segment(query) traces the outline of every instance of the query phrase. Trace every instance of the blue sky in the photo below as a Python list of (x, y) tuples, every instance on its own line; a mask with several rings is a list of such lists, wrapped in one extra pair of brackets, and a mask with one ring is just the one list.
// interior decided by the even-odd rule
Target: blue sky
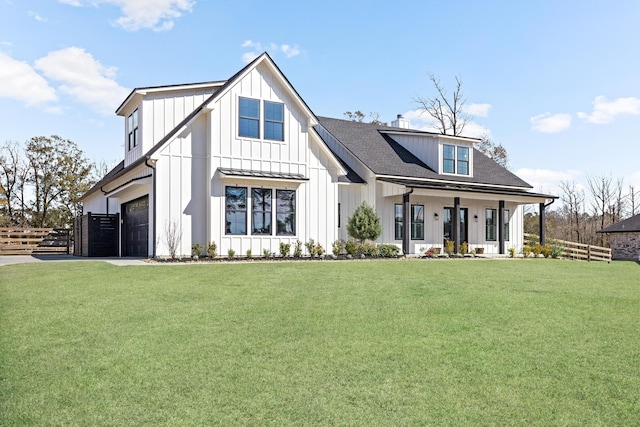
[(34, 136), (56, 134), (76, 142), (91, 160), (112, 163), (123, 158), (124, 121), (113, 112), (134, 87), (222, 80), (229, 78), (257, 54), (267, 50), (316, 115), (342, 118), (345, 111), (376, 112), (383, 121), (391, 122), (398, 113), (410, 118), (413, 128), (428, 129), (426, 117), (417, 113), (416, 97), (434, 95), (428, 72), (439, 76), (443, 85), (453, 90), (455, 76), (461, 77), (467, 104), (476, 118), (467, 129), (470, 137), (485, 132), (508, 149), (511, 169), (541, 191), (559, 194), (557, 184), (562, 180), (585, 186), (587, 176), (610, 176), (640, 188), (640, 24), (640, 2), (634, 1), (488, 1), (345, 2), (253, 1), (219, 2), (199, 0), (0, 0), (0, 141), (24, 141)]

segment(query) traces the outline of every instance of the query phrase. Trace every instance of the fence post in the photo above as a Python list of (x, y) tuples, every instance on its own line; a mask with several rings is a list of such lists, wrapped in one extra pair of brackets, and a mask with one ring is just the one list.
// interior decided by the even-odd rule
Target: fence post
[(587, 250), (587, 259), (589, 263), (591, 260), (591, 245), (588, 245)]

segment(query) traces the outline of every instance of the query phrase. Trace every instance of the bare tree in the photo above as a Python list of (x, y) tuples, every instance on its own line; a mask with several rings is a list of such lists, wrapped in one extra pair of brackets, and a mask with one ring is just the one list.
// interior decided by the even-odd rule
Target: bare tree
[(3, 190), (0, 196), (3, 200), (3, 210), (2, 221), (6, 225), (13, 225), (26, 226), (28, 221), (25, 200), (25, 183), (27, 179), (28, 170), (21, 156), (19, 144), (15, 142), (7, 142), (1, 147), (0, 156), (0, 186)]
[(167, 221), (165, 224), (164, 242), (168, 248), (171, 259), (176, 259), (178, 250), (179, 250), (182, 238), (182, 230), (177, 221)]
[(481, 152), (502, 166), (508, 169), (508, 154), (506, 149), (500, 144), (495, 144), (489, 135), (483, 134), (480, 139), (480, 142), (476, 143), (476, 148)]
[[(594, 217), (599, 218), (600, 222), (600, 229), (604, 229), (607, 224), (605, 218), (614, 196), (613, 183), (613, 178), (604, 176), (587, 177), (588, 186), (592, 196), (591, 206)], [(601, 243), (604, 244), (604, 235), (601, 235)]]
[(575, 182), (571, 182), (561, 181), (560, 188), (562, 191), (561, 199), (566, 213), (568, 234), (569, 240), (574, 240), (574, 234), (575, 236), (575, 241), (581, 244), (585, 236), (583, 235), (584, 225), (583, 217), (585, 196), (584, 191), (577, 188)]
[[(353, 111), (355, 112), (348, 111), (342, 114), (349, 120), (356, 122), (364, 122), (366, 115), (359, 110)], [(379, 125), (386, 126), (388, 123), (380, 121), (380, 113), (376, 112), (370, 112), (369, 115), (370, 119), (371, 119), (369, 123)]]
[(638, 193), (633, 185), (629, 185), (629, 192), (627, 196), (628, 202), (628, 211), (629, 215), (628, 216), (630, 217), (635, 215), (638, 208)]
[(419, 96), (413, 99), (419, 106), (420, 113), (426, 113), (434, 119), (433, 125), (441, 134), (458, 136), (461, 135), (466, 125), (472, 120), (472, 116), (464, 112), (464, 105), (466, 101), (462, 91), (462, 80), (457, 76), (455, 77), (456, 85), (451, 97), (449, 99), (446, 89), (442, 86), (438, 77), (430, 73), (428, 77), (436, 89), (437, 94), (432, 97), (421, 97)]

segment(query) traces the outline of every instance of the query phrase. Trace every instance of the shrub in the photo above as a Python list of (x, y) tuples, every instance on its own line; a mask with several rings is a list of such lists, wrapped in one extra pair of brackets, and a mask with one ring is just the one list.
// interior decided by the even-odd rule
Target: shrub
[(452, 256), (454, 252), (455, 243), (451, 240), (447, 240), (445, 243), (445, 251), (447, 255)]
[(293, 257), (298, 258), (300, 258), (302, 255), (302, 243), (300, 240), (296, 240), (295, 244), (294, 242)]
[(203, 246), (197, 243), (192, 245), (192, 257), (199, 257), (202, 255), (204, 248)]
[(363, 202), (360, 206), (357, 207), (353, 215), (348, 220), (347, 229), (349, 236), (363, 243), (366, 240), (376, 240), (382, 233), (382, 227), (380, 218), (372, 207)]
[(549, 258), (549, 257), (551, 254), (551, 247), (548, 245), (546, 245), (542, 247), (542, 254), (544, 257), (545, 258)]
[(550, 256), (555, 259), (561, 257), (564, 252), (564, 246), (555, 243), (550, 246)]
[(309, 256), (313, 257), (314, 255), (315, 243), (314, 239), (312, 239), (310, 238), (305, 244), (305, 246), (309, 255)]
[(353, 255), (356, 253), (357, 247), (356, 243), (353, 241), (350, 240), (345, 243), (345, 251), (346, 251), (348, 255)]
[(318, 243), (314, 248), (314, 256), (318, 256), (320, 257), (325, 254), (325, 250), (322, 245)]
[(217, 244), (214, 242), (209, 242), (206, 249), (207, 253), (207, 254), (210, 258), (214, 258), (217, 257)]
[(379, 256), (379, 252), (378, 248), (375, 244), (371, 243), (358, 243), (356, 246), (356, 254), (360, 256), (368, 256), (375, 257)]
[(266, 248), (264, 248), (263, 251), (263, 256), (265, 259), (269, 259), (271, 257), (271, 253), (270, 249)]
[(397, 246), (392, 244), (382, 244), (377, 246), (379, 256), (387, 258), (392, 258), (397, 256), (400, 250), (401, 249)]
[(463, 242), (460, 246), (460, 253), (464, 255), (465, 254), (467, 254), (468, 250), (468, 244), (467, 242)]
[(252, 258), (252, 251), (251, 249), (247, 249), (246, 253), (246, 257), (248, 258)]
[(332, 251), (333, 255), (337, 256), (341, 254), (342, 250), (342, 243), (340, 240), (336, 240), (335, 242), (334, 240), (332, 247)]
[(281, 257), (288, 257), (290, 253), (291, 244), (282, 242), (280, 242), (279, 247)]
[(233, 259), (235, 256), (235, 250), (231, 248), (228, 249), (227, 258), (229, 259)]
[(514, 247), (510, 247), (509, 249), (508, 247), (509, 257), (511, 258), (515, 258), (516, 250), (516, 248)]
[(536, 244), (533, 248), (533, 253), (535, 258), (538, 258), (542, 252), (543, 249), (541, 245), (540, 244)]
[(527, 245), (524, 245), (522, 249), (522, 251), (524, 258), (528, 258), (532, 251), (531, 247)]

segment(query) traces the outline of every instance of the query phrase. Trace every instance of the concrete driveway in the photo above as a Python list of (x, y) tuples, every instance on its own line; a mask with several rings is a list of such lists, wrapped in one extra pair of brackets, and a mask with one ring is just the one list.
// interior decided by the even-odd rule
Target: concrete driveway
[(117, 266), (138, 265), (155, 265), (157, 264), (145, 262), (145, 259), (139, 258), (97, 258), (79, 257), (71, 255), (4, 255), (0, 257), (0, 267), (4, 265), (46, 262), (76, 262), (99, 261), (103, 261)]

